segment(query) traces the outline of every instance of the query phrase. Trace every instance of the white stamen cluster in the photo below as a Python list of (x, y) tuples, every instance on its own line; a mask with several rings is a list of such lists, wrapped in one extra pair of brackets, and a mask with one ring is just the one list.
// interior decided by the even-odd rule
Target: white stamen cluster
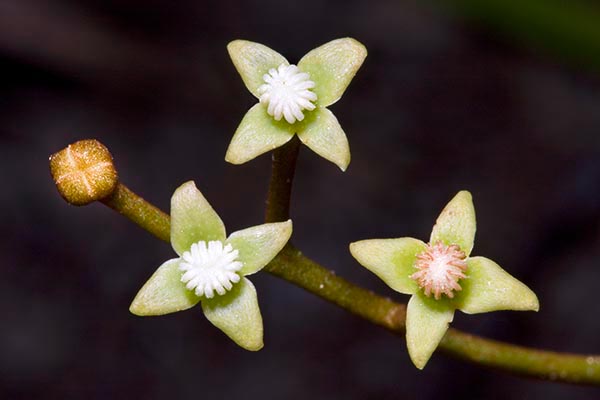
[(424, 294), (429, 297), (433, 293), (436, 300), (440, 299), (442, 293), (446, 295), (450, 298), (454, 297), (454, 290), (459, 291), (462, 289), (457, 280), (466, 278), (465, 272), (467, 268), (466, 257), (465, 253), (461, 251), (459, 245), (453, 245), (447, 246), (440, 242), (433, 245), (428, 244), (425, 251), (417, 255), (417, 259), (415, 267), (420, 270), (409, 277), (416, 281), (420, 288), (424, 289)]
[(314, 110), (315, 106), (312, 102), (317, 101), (317, 95), (309, 89), (315, 88), (315, 83), (310, 80), (310, 75), (300, 71), (296, 65), (289, 65), (281, 64), (277, 69), (273, 68), (266, 74), (263, 77), (265, 83), (258, 88), (259, 98), (260, 102), (267, 105), (267, 111), (269, 115), (273, 116), (275, 120), (280, 121), (283, 116), (289, 124), (305, 119), (302, 110)]
[(223, 295), (233, 287), (233, 283), (237, 283), (241, 279), (237, 272), (242, 268), (243, 264), (237, 260), (239, 252), (229, 244), (225, 246), (219, 241), (209, 241), (208, 244), (204, 241), (199, 241), (191, 246), (190, 250), (183, 253), (181, 262), (179, 268), (183, 273), (181, 281), (186, 284), (187, 289), (194, 290), (197, 296), (204, 296), (207, 298), (213, 298), (215, 290), (219, 295)]

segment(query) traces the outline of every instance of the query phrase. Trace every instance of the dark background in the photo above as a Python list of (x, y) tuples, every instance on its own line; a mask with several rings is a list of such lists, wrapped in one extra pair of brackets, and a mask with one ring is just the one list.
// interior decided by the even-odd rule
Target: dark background
[(598, 290), (600, 279), (600, 82), (597, 68), (584, 57), (564, 54), (548, 40), (530, 41), (472, 17), (459, 7), (412, 1), (283, 1), (246, 2), (74, 0), (53, 1), (1, 0), (0, 5), (0, 217), (0, 397), (8, 399), (230, 398), (345, 399), (534, 398), (557, 399), (591, 399), (600, 396), (596, 389), (522, 379), (435, 354), (424, 371), (418, 371), (409, 360), (403, 340), (266, 273), (254, 276), (265, 324), (265, 348), (256, 354), (242, 350), (206, 321), (199, 308), (163, 317), (141, 319), (128, 313), (129, 302), (158, 265), (175, 254), (169, 247), (100, 204), (77, 208), (63, 202), (49, 177), (47, 156), (79, 138), (97, 138), (112, 150), (122, 182), (166, 211), (174, 188), (192, 178), (232, 231), (261, 223), (270, 168), (268, 155), (238, 167), (223, 162), (228, 142), (247, 109), (256, 101), (244, 86), (227, 55), (225, 44), (237, 37), (264, 43), (296, 62), (309, 50), (336, 37), (353, 36), (365, 44), (370, 54), (343, 98), (332, 109), (349, 137), (353, 159), (346, 173), (302, 147), (293, 200), (294, 241), (306, 253), (348, 279), (400, 301), (407, 301), (355, 262), (346, 249), (349, 242), (365, 238), (411, 236), (426, 239), (440, 210), (459, 189), (472, 191), (479, 221), (474, 254), (492, 258), (538, 293), (540, 313), (499, 312), (469, 317), (457, 312), (453, 326), (496, 339), (568, 352), (600, 353)]

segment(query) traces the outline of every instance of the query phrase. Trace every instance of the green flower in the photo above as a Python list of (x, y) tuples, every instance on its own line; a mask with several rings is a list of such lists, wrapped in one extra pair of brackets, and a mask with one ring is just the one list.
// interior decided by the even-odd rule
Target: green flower
[(223, 222), (193, 183), (189, 181), (178, 188), (171, 198), (171, 244), (179, 257), (164, 262), (140, 290), (130, 306), (130, 310), (134, 315), (145, 316), (162, 315), (188, 309), (201, 302), (202, 310), (209, 321), (221, 330), (240, 346), (248, 350), (256, 351), (263, 347), (263, 325), (255, 288), (245, 276), (258, 272), (277, 255), (290, 238), (292, 231), (292, 222), (269, 223), (234, 232), (227, 238)]
[(483, 257), (470, 257), (476, 229), (475, 212), (470, 192), (460, 191), (448, 204), (441, 213), (433, 228), (429, 244), (413, 238), (381, 239), (364, 240), (350, 244), (350, 251), (359, 263), (374, 273), (395, 291), (412, 295), (407, 307), (406, 324), (406, 337), (409, 354), (414, 364), (420, 369), (424, 367), (446, 332), (456, 309), (471, 314), (502, 310), (539, 310), (538, 298), (529, 288), (506, 272), (493, 261)]
[(345, 134), (334, 115), (326, 107), (338, 101), (367, 55), (366, 47), (350, 37), (331, 41), (311, 51), (302, 58), (297, 65), (292, 65), (280, 54), (261, 44), (237, 39), (227, 46), (231, 58), (249, 91), (259, 99), (259, 103), (254, 106), (247, 112), (235, 133), (226, 154), (225, 160), (234, 164), (242, 164), (262, 154), (285, 144), (296, 134), (302, 142), (322, 157), (336, 164), (340, 169), (345, 170), (350, 162), (349, 144)]

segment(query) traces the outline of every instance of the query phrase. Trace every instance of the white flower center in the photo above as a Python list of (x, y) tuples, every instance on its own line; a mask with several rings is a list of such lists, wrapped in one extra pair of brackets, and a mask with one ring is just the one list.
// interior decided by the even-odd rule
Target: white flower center
[(430, 298), (432, 292), (436, 300), (440, 299), (442, 293), (447, 295), (450, 299), (454, 297), (454, 290), (459, 291), (462, 289), (457, 280), (466, 278), (465, 272), (467, 268), (466, 257), (465, 253), (461, 251), (459, 245), (453, 245), (447, 246), (438, 241), (435, 245), (428, 244), (426, 250), (417, 255), (417, 259), (415, 267), (420, 270), (409, 277), (416, 281), (420, 288), (424, 289), (424, 294)]
[(283, 116), (288, 123), (292, 124), (297, 120), (301, 122), (304, 118), (303, 110), (312, 110), (316, 108), (312, 102), (317, 101), (317, 95), (309, 89), (315, 88), (315, 83), (310, 80), (310, 75), (300, 71), (296, 65), (287, 65), (281, 64), (277, 69), (273, 68), (266, 74), (263, 77), (265, 83), (258, 88), (259, 98), (260, 102), (267, 105), (267, 111), (269, 115), (273, 116), (275, 120), (280, 121)]
[(194, 290), (197, 296), (206, 296), (208, 299), (214, 297), (215, 290), (220, 295), (224, 294), (233, 287), (233, 283), (240, 282), (240, 276), (237, 272), (242, 268), (243, 264), (237, 260), (239, 252), (229, 244), (225, 246), (219, 241), (211, 241), (207, 243), (204, 241), (199, 241), (191, 246), (190, 250), (183, 253), (179, 268), (183, 273), (180, 281), (186, 284), (187, 289)]

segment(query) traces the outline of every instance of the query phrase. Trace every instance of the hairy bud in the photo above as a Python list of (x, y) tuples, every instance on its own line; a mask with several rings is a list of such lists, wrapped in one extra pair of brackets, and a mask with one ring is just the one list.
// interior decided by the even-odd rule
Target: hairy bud
[(106, 147), (98, 141), (93, 139), (77, 141), (62, 150), (50, 156), (50, 170), (54, 181), (62, 197), (69, 203), (75, 205), (85, 205), (108, 196), (113, 192), (118, 182), (117, 172), (114, 166), (112, 156)]

